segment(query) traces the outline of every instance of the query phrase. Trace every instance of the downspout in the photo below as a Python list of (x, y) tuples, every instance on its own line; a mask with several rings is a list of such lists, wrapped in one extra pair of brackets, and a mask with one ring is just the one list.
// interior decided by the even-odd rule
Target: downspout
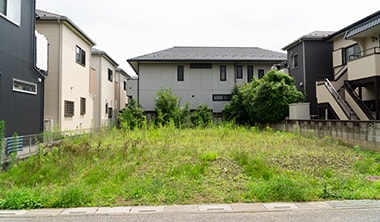
[(303, 61), (303, 82), (304, 94), (306, 97), (307, 102), (308, 100), (307, 89), (306, 72), (306, 61), (305, 56), (306, 58), (305, 54), (306, 56), (305, 52), (306, 53), (305, 47), (305, 43), (306, 42), (302, 41), (302, 47), (303, 53), (302, 57)]
[[(137, 103), (140, 104), (140, 75), (141, 74), (137, 73), (138, 74), (137, 83)], [(139, 63), (137, 63), (137, 67), (138, 65), (137, 69), (139, 72)]]
[(62, 110), (61, 112), (62, 104), (62, 84), (61, 86), (62, 78), (62, 64), (61, 66), (62, 52), (62, 23), (59, 17), (57, 17), (57, 22), (59, 26), (59, 31), (58, 50), (58, 84), (57, 82), (58, 88), (58, 104), (57, 117), (58, 123), (56, 124), (60, 127), (62, 127)]

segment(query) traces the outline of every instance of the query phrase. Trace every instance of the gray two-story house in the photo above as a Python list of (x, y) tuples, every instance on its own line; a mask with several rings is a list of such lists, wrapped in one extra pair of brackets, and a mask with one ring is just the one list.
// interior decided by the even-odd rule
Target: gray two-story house
[[(10, 136), (15, 133), (19, 135), (37, 134), (43, 132), (43, 108), (44, 82), (47, 68), (47, 41), (41, 49), (36, 42), (44, 42), (40, 35), (35, 33), (35, 0), (0, 0), (0, 28), (1, 32), (0, 37), (0, 119), (6, 122), (5, 136)], [(43, 58), (36, 55), (39, 53), (45, 54), (45, 63)], [(46, 50), (45, 52), (39, 50)]]
[(189, 103), (191, 110), (196, 109), (199, 104), (205, 104), (212, 109), (213, 113), (221, 113), (226, 103), (231, 100), (231, 91), (235, 85), (251, 81), (255, 78), (260, 78), (272, 69), (273, 65), (280, 63), (286, 60), (286, 54), (256, 47), (175, 47), (130, 59), (128, 61), (131, 66), (138, 75), (137, 84), (137, 100), (147, 113), (153, 112), (155, 107), (155, 101), (158, 91), (164, 88), (170, 88), (175, 96), (181, 98), (182, 104)]

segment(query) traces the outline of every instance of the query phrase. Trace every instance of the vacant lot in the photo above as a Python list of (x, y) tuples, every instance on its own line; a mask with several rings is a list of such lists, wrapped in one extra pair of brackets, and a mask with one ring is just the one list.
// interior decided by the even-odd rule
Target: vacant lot
[(273, 131), (269, 129), (262, 131), (252, 128), (235, 127), (226, 125), (203, 129), (187, 129), (181, 130), (171, 127), (123, 132), (116, 130), (66, 139), (54, 147), (41, 147), (40, 154), (21, 162), (15, 162), (7, 172), (0, 173), (0, 208), (76, 207), (81, 206), (152, 205), (277, 201), (306, 201), (330, 199), (380, 199), (380, 182), (366, 180), (368, 176), (380, 176), (380, 154), (362, 150), (358, 147), (343, 145), (329, 139), (308, 138), (295, 134)]

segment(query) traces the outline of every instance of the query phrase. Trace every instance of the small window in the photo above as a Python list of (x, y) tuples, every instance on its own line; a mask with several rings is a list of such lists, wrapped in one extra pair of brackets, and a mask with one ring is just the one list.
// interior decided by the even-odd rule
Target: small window
[(37, 93), (37, 84), (32, 83), (20, 80), (14, 79), (13, 80), (13, 91), (25, 93), (32, 94), (36, 95)]
[(264, 76), (265, 72), (263, 69), (259, 69), (258, 72), (258, 78), (260, 79)]
[(7, 19), (17, 25), (20, 26), (21, 22), (21, 0), (0, 0), (0, 14), (4, 15), (6, 19)]
[(292, 63), (292, 67), (294, 68), (298, 67), (298, 54), (294, 54), (296, 55), (293, 55)]
[(230, 94), (214, 94), (213, 97), (213, 101), (231, 101), (232, 97), (232, 95)]
[(81, 65), (85, 66), (86, 62), (86, 52), (78, 46), (76, 46), (76, 62)]
[(220, 81), (226, 81), (227, 79), (226, 66), (220, 66)]
[(113, 82), (113, 71), (110, 69), (108, 69), (108, 80), (111, 82)]
[(190, 65), (190, 69), (212, 69), (212, 64), (208, 63), (191, 63)]
[(253, 66), (247, 66), (247, 79), (248, 77), (247, 81), (250, 82), (253, 80), (254, 72)]
[(127, 91), (127, 80), (124, 80), (123, 85), (124, 92), (125, 91)]
[(70, 101), (66, 101), (65, 99), (64, 104), (64, 117), (73, 117), (74, 115), (74, 102)]
[(81, 115), (85, 115), (86, 113), (86, 98), (81, 97), (80, 100), (80, 113)]
[(105, 108), (105, 113), (108, 114), (108, 107), (109, 109), (108, 103), (106, 103)]
[(238, 79), (242, 79), (243, 77), (243, 69), (241, 65), (238, 65), (236, 68), (236, 78)]
[(178, 65), (177, 68), (177, 81), (184, 81), (184, 66), (182, 65)]
[(112, 118), (113, 116), (113, 111), (112, 107), (109, 107), (108, 110), (108, 118)]

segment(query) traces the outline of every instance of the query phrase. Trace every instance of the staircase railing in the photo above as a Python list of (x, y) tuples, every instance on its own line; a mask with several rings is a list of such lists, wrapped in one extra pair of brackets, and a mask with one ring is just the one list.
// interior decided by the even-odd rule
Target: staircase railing
[(344, 83), (344, 87), (345, 89), (351, 96), (367, 117), (370, 120), (374, 120), (374, 117), (372, 115), (370, 110), (364, 103), (360, 98), (358, 94), (355, 92), (351, 86), (348, 81), (345, 81)]
[(326, 81), (324, 84), (328, 90), (335, 100), (339, 105), (342, 109), (346, 116), (347, 116), (349, 120), (358, 119), (358, 118), (356, 115), (342, 98), (339, 94), (335, 89), (331, 83), (327, 78)]

